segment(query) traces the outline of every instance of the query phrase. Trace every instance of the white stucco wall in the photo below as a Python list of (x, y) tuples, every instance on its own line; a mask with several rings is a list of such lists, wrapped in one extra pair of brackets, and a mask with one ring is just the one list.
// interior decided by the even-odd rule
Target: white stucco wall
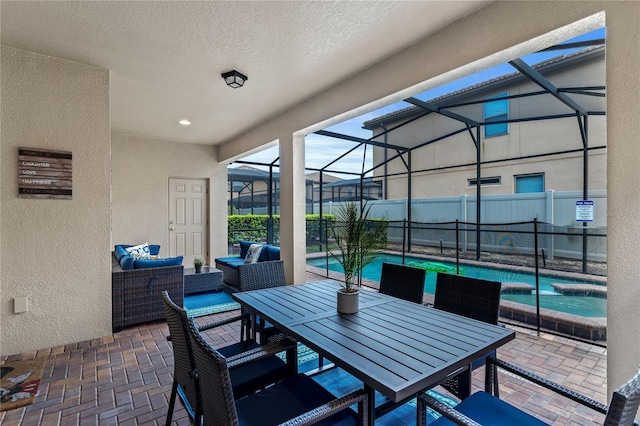
[(209, 218), (210, 230), (209, 247), (210, 259), (227, 255), (227, 211), (226, 207), (227, 187), (226, 164), (218, 164), (215, 149), (210, 146), (173, 142), (143, 138), (114, 133), (112, 137), (112, 234), (111, 251), (114, 244), (138, 244), (146, 242), (161, 245), (160, 257), (169, 257), (169, 178), (203, 178), (209, 181)]
[[(575, 22), (586, 20), (579, 25), (583, 33), (596, 29), (604, 24), (603, 19), (586, 19), (603, 11), (606, 15), (607, 41), (606, 69), (607, 105), (607, 183), (609, 214), (608, 293), (608, 375), (609, 393), (633, 374), (640, 363), (640, 300), (638, 260), (640, 256), (640, 230), (638, 226), (640, 214), (640, 170), (637, 166), (640, 156), (640, 146), (637, 142), (640, 126), (640, 81), (637, 71), (640, 67), (640, 34), (637, 24), (640, 18), (640, 2), (597, 1), (519, 2), (496, 2), (474, 14), (452, 24), (440, 32), (377, 64), (260, 125), (219, 147), (220, 159), (228, 159), (272, 140), (283, 139), (301, 129), (307, 131), (325, 127), (347, 117), (352, 117), (476, 71), (510, 60), (577, 35)], [(304, 196), (302, 189), (283, 182), (281, 196), (295, 198)], [(305, 264), (296, 264), (295, 268), (303, 269)], [(299, 252), (305, 247), (294, 247)], [(292, 244), (284, 240), (283, 245)]]
[[(1, 79), (0, 218), (0, 247), (2, 266), (0, 270), (0, 354), (8, 355), (82, 341), (111, 334), (111, 267), (109, 247), (110, 199), (110, 152), (109, 71), (3, 46), (1, 52)], [(71, 151), (73, 156), (73, 194), (71, 200), (19, 199), (17, 193), (18, 147)], [(28, 312), (13, 314), (13, 298), (17, 296), (28, 296)]]

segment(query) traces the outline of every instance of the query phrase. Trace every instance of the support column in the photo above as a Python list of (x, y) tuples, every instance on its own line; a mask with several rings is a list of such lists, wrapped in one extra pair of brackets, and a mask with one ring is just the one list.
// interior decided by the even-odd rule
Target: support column
[(609, 398), (615, 388), (634, 375), (640, 359), (640, 314), (638, 308), (640, 301), (638, 261), (640, 254), (638, 218), (640, 218), (640, 197), (637, 192), (640, 185), (640, 170), (637, 165), (640, 154), (640, 146), (637, 142), (637, 136), (640, 132), (640, 122), (637, 118), (640, 111), (640, 92), (636, 79), (629, 79), (629, 70), (640, 70), (640, 58), (637, 47), (640, 43), (640, 34), (637, 30), (637, 18), (640, 14), (640, 4), (633, 2), (618, 6), (616, 2), (607, 6), (607, 38), (615, 41), (607, 44), (606, 60), (607, 114), (607, 179), (608, 199), (607, 222), (608, 226), (607, 311), (607, 378)]
[(280, 170), (280, 236), (281, 258), (284, 262), (287, 284), (297, 284), (306, 282), (306, 238), (305, 193), (306, 189), (304, 135), (284, 135), (279, 140)]

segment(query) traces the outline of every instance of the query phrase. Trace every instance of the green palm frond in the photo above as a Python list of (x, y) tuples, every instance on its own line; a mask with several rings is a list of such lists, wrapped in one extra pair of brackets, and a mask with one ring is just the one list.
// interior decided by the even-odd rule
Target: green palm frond
[(387, 220), (370, 220), (368, 217), (371, 206), (365, 204), (361, 212), (356, 203), (345, 203), (338, 207), (337, 219), (332, 228), (332, 234), (340, 254), (330, 253), (343, 267), (345, 275), (344, 287), (346, 291), (353, 291), (356, 284), (352, 281), (364, 267), (370, 263), (386, 248), (387, 236)]

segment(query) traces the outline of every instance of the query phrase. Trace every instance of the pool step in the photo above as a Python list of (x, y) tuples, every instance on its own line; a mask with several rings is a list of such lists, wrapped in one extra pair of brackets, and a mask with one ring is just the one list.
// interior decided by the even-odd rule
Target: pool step
[(591, 284), (570, 284), (552, 283), (551, 285), (554, 289), (556, 291), (564, 295), (587, 296), (606, 298), (607, 296), (607, 290), (606, 286), (603, 286)]
[(514, 294), (531, 294), (535, 287), (529, 284), (520, 282), (503, 282), (501, 288), (501, 293)]

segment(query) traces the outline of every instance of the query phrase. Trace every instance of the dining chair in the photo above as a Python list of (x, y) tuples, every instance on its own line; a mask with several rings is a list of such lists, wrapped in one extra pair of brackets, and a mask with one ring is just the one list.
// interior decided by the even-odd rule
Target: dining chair
[[(434, 299), (434, 308), (442, 310), (477, 320), (496, 325), (498, 324), (501, 289), (501, 282), (492, 281), (463, 276), (443, 273), (437, 275)], [(471, 371), (484, 365), (485, 356), (474, 361), (469, 369), (445, 381), (440, 385), (462, 400), (469, 396), (471, 391)], [(496, 352), (492, 351), (489, 355), (495, 356)]]
[[(267, 261), (248, 264), (238, 265), (238, 289), (240, 292), (285, 286), (286, 284), (284, 267), (284, 263), (283, 260)], [(248, 338), (256, 338), (256, 333), (259, 333), (259, 340), (262, 345), (285, 337), (276, 327), (266, 323), (262, 318), (250, 318), (250, 312), (245, 308), (241, 308), (241, 313), (247, 317), (243, 322), (243, 327), (241, 331), (241, 339)], [(252, 325), (256, 325), (255, 330)]]
[(519, 377), (558, 394), (588, 408), (605, 415), (604, 426), (628, 426), (640, 424), (635, 418), (640, 402), (640, 369), (635, 373), (634, 377), (614, 391), (609, 407), (575, 391), (569, 389), (509, 363), (497, 359), (489, 356), (486, 361), (485, 390), (475, 393), (454, 407), (442, 403), (427, 394), (420, 394), (417, 400), (417, 426), (423, 426), (427, 424), (426, 408), (428, 407), (443, 415), (439, 419), (431, 423), (432, 426), (442, 426), (454, 424), (463, 425), (503, 425), (507, 426), (522, 425), (544, 425), (548, 424), (540, 420), (500, 399), (499, 400), (498, 369), (505, 370), (509, 375)]
[[(235, 398), (240, 398), (297, 373), (297, 361), (295, 343), (291, 341), (282, 341), (276, 344), (262, 346), (252, 340), (246, 340), (218, 349), (219, 353), (224, 357), (252, 356), (256, 362), (238, 365), (231, 371), (232, 389)], [(199, 425), (202, 414), (202, 401), (200, 388), (191, 375), (195, 366), (191, 344), (188, 337), (188, 317), (186, 311), (172, 301), (167, 291), (163, 291), (162, 295), (166, 318), (170, 334), (167, 338), (172, 344), (174, 359), (174, 377), (166, 420), (166, 426), (171, 425), (176, 398), (178, 394), (195, 425)], [(199, 330), (203, 331), (242, 320), (242, 315), (200, 326)], [(287, 353), (287, 363), (278, 358), (275, 354), (283, 351)]]
[[(367, 410), (368, 396), (362, 388), (343, 397), (337, 398), (305, 374), (300, 374), (290, 377), (267, 388), (238, 400), (234, 400), (230, 370), (235, 363), (242, 361), (241, 357), (231, 360), (226, 358), (218, 351), (210, 346), (203, 338), (192, 319), (189, 319), (189, 337), (193, 349), (195, 365), (192, 375), (199, 384), (202, 392), (204, 426), (266, 426), (283, 424), (308, 425), (312, 424), (327, 425), (365, 425), (368, 419)], [(357, 414), (349, 407), (355, 404), (359, 407)]]
[(409, 266), (384, 262), (382, 267), (379, 292), (413, 302), (423, 304), (424, 287), (426, 274), (426, 270)]

